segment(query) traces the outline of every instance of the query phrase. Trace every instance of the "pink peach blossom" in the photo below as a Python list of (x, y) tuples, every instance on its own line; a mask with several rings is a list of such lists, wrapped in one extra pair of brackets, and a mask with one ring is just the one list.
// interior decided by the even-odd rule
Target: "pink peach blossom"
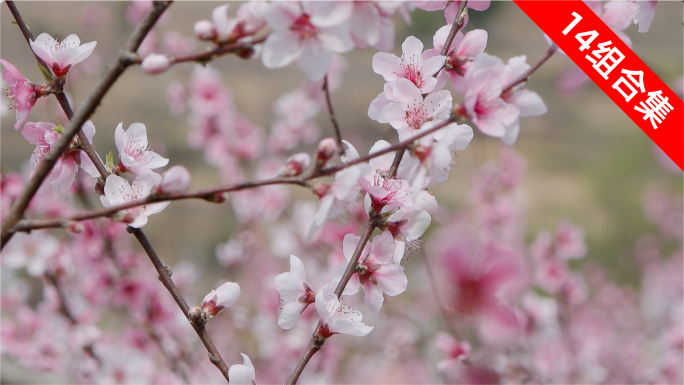
[(4, 60), (0, 60), (5, 69), (2, 74), (2, 78), (6, 83), (5, 94), (9, 103), (8, 110), (16, 109), (16, 122), (13, 128), (18, 129), (25, 123), (32, 108), (35, 104), (37, 98), (41, 97), (43, 87), (32, 83), (22, 76), (15, 66)]
[(66, 75), (70, 67), (83, 61), (92, 53), (96, 46), (97, 42), (92, 42), (81, 45), (80, 40), (75, 34), (68, 35), (63, 41), (58, 42), (47, 33), (42, 33), (35, 40), (30, 40), (29, 43), (35, 54), (43, 60), (58, 78)]

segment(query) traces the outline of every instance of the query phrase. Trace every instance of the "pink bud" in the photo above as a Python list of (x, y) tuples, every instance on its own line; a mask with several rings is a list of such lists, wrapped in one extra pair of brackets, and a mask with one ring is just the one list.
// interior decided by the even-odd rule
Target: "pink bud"
[(197, 307), (194, 307), (189, 310), (188, 315), (188, 320), (194, 323), (200, 322), (202, 318), (202, 314), (201, 310)]
[(144, 58), (141, 64), (141, 67), (144, 73), (152, 75), (157, 74), (164, 72), (169, 68), (171, 64), (171, 60), (168, 55), (160, 54), (150, 54)]
[(203, 300), (201, 306), (203, 318), (206, 319), (213, 317), (224, 308), (232, 306), (236, 302), (240, 295), (240, 288), (237, 283), (227, 282), (218, 287), (216, 290), (212, 290)]
[(183, 193), (189, 189), (190, 179), (190, 175), (187, 169), (181, 165), (177, 165), (172, 167), (164, 173), (162, 175), (162, 179), (161, 183), (157, 188), (157, 193), (163, 195), (177, 193)]
[(320, 198), (323, 198), (327, 193), (331, 186), (328, 184), (320, 182), (314, 181), (313, 184), (313, 190), (316, 195)]
[(80, 233), (84, 230), (84, 226), (79, 222), (71, 221), (70, 220), (65, 227), (67, 230), (73, 233)]
[(194, 32), (196, 36), (199, 40), (208, 41), (214, 41), (217, 37), (217, 33), (215, 28), (212, 22), (207, 20), (201, 20), (196, 22), (194, 26)]
[(309, 167), (310, 163), (310, 158), (308, 154), (304, 153), (299, 153), (293, 155), (287, 159), (285, 166), (280, 170), (280, 176), (285, 176), (287, 177), (292, 176), (296, 176), (300, 175), (303, 171)]
[(316, 158), (316, 167), (319, 168), (323, 167), (334, 155), (337, 148), (337, 142), (332, 138), (326, 138), (321, 140), (318, 146), (318, 152)]

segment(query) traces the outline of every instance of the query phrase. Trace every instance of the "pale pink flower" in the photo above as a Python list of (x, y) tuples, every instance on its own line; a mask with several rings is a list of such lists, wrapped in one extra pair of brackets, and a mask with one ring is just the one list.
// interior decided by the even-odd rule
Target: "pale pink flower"
[[(525, 81), (512, 88), (501, 96), (503, 100), (510, 104), (515, 106), (519, 111), (519, 117), (525, 117), (542, 115), (547, 112), (547, 107), (539, 95), (535, 92), (523, 88), (525, 85)], [(518, 56), (510, 58), (504, 69), (501, 79), (502, 87), (506, 87), (528, 71), (530, 67), (526, 62), (526, 56)], [(506, 127), (506, 132), (502, 139), (505, 144), (512, 145), (517, 139), (520, 127), (518, 118), (512, 124)]]
[[(464, 150), (473, 138), (474, 134), (472, 128), (466, 124), (460, 125), (452, 123), (433, 134), (419, 139), (411, 149), (411, 157), (406, 157), (399, 166), (399, 174), (411, 182), (414, 193), (421, 190), (432, 182), (440, 184), (446, 183), (452, 162), (452, 152)], [(429, 181), (426, 176), (428, 172), (430, 176)]]
[[(479, 53), (483, 53), (487, 43), (488, 35), (486, 31), (481, 29), (476, 29), (464, 34), (459, 31), (456, 35), (449, 48), (444, 68), (437, 77), (441, 79), (447, 75), (451, 80), (452, 86), (457, 93), (465, 93), (464, 80), (465, 73), (466, 73)], [(431, 57), (440, 54), (443, 49), (451, 29), (452, 25), (446, 25), (439, 29), (435, 34), (433, 38), (433, 44), (434, 48), (426, 51), (424, 57)]]
[(570, 221), (565, 219), (559, 221), (556, 228), (555, 249), (555, 254), (557, 258), (561, 260), (580, 259), (586, 255), (587, 251), (587, 247), (584, 240), (585, 236), (584, 230), (580, 227), (575, 225)]
[(407, 207), (412, 207), (414, 202), (411, 186), (408, 181), (401, 179), (389, 179), (379, 174), (375, 174), (370, 180), (364, 177), (358, 179), (359, 183), (363, 189), (367, 192), (370, 200), (370, 207), (378, 213), (383, 212), (386, 206)]
[(639, 7), (634, 2), (626, 1), (611, 1), (603, 3), (600, 1), (589, 1), (584, 1), (601, 19), (608, 27), (610, 27), (621, 40), (630, 47), (632, 46), (631, 40), (623, 31), (632, 24), (637, 15)]
[(213, 23), (207, 20), (201, 20), (196, 22), (193, 28), (195, 35), (199, 40), (206, 41), (214, 41), (217, 37), (217, 33)]
[(634, 18), (634, 24), (638, 24), (639, 28), (638, 32), (643, 33), (648, 32), (651, 24), (655, 16), (655, 10), (658, 0), (631, 0), (636, 2), (637, 8), (637, 12)]
[[(444, 10), (446, 20), (448, 24), (453, 24), (458, 13), (461, 4), (460, 0), (451, 1), (443, 0), (417, 0), (414, 5), (420, 9), (427, 11), (431, 11)], [(466, 7), (478, 11), (483, 11), (489, 8), (490, 4), (490, 0), (469, 0)], [(467, 24), (468, 19), (467, 15), (463, 25)]]
[(158, 74), (164, 72), (170, 68), (171, 64), (171, 60), (169, 56), (164, 54), (151, 54), (146, 56), (143, 60), (141, 64), (141, 70), (147, 74), (152, 75)]
[[(441, 231), (440, 236), (430, 242), (431, 253), (442, 260), (442, 264), (454, 288), (453, 307), (462, 317), (473, 316), (473, 321), (479, 328), (480, 334), (487, 343), (505, 343), (516, 339), (521, 331), (521, 322), (510, 305), (511, 300), (528, 285), (528, 275), (524, 258), (515, 250), (503, 244), (489, 243), (481, 245), (478, 236), (469, 233), (465, 226), (452, 226)], [(453, 236), (459, 234), (458, 238)]]
[(71, 66), (79, 63), (87, 58), (92, 53), (96, 46), (97, 42), (92, 42), (81, 45), (80, 40), (75, 34), (68, 35), (62, 42), (58, 42), (47, 33), (42, 33), (34, 41), (30, 39), (29, 43), (35, 54), (43, 60), (58, 78), (65, 76)]
[(145, 124), (139, 123), (132, 123), (125, 132), (122, 127), (123, 123), (119, 123), (115, 130), (115, 144), (119, 152), (120, 166), (125, 171), (130, 171), (138, 175), (149, 173), (154, 169), (168, 165), (169, 160), (148, 149), (148, 141)]
[(275, 281), (277, 290), (283, 303), (283, 307), (280, 315), (278, 319), (278, 325), (285, 330), (290, 329), (295, 325), (301, 314), (310, 304), (315, 302), (316, 293), (311, 290), (307, 283), (304, 266), (300, 259), (294, 255), (290, 255), (290, 272), (282, 273), (275, 277)]
[(410, 81), (403, 78), (399, 78), (394, 83), (392, 91), (396, 102), (388, 104), (382, 109), (382, 113), (392, 127), (399, 131), (399, 140), (405, 140), (419, 133), (424, 123), (429, 122), (436, 124), (448, 119), (452, 105), (452, 98), (450, 92), (445, 90), (434, 92), (423, 98), (422, 93), (418, 87)]
[(503, 63), (499, 58), (481, 52), (477, 57), (472, 68), (467, 73), (464, 80), (466, 90), (464, 98), (464, 105), (465, 111), (468, 116), (482, 132), (488, 135), (501, 138), (508, 134), (508, 127), (515, 124), (520, 114), (518, 108), (500, 97), (503, 89), (501, 80), (505, 67)]
[(243, 359), (243, 364), (239, 364), (231, 365), (228, 371), (228, 375), (230, 379), (230, 383), (236, 385), (251, 385), (256, 384), (255, 377), (255, 369), (251, 361), (247, 355), (240, 353)]
[(170, 111), (175, 117), (179, 117), (185, 114), (187, 107), (187, 100), (188, 96), (185, 87), (179, 82), (176, 81), (169, 83), (166, 93), (166, 99), (169, 105)]
[(411, 211), (399, 209), (387, 219), (387, 225), (386, 230), (393, 236), (394, 242), (394, 258), (393, 260), (396, 265), (400, 264), (403, 257), (418, 249), (423, 244), (420, 239), (431, 223), (431, 216), (426, 210), (419, 210)]
[(268, 68), (281, 68), (296, 60), (299, 67), (310, 80), (319, 80), (323, 78), (330, 66), (332, 59), (332, 52), (340, 53), (350, 51), (354, 45), (350, 37), (348, 24), (346, 22), (352, 11), (352, 4), (348, 2), (275, 2), (270, 4), (265, 16), (270, 27), (274, 30), (268, 37), (264, 44), (262, 57), (264, 65)]
[(177, 31), (173, 30), (169, 30), (164, 34), (163, 39), (163, 46), (165, 51), (169, 54), (175, 57), (186, 55), (190, 54), (195, 47), (195, 43), (194, 39), (182, 35)]
[(461, 342), (447, 334), (442, 332), (437, 333), (436, 346), (447, 356), (437, 364), (437, 368), (440, 372), (444, 372), (448, 370), (458, 363), (463, 361), (470, 354), (471, 346), (468, 341)]
[(409, 80), (419, 89), (421, 94), (431, 93), (438, 81), (433, 76), (444, 64), (446, 57), (442, 56), (434, 56), (424, 60), (423, 57), (423, 44), (420, 40), (413, 36), (408, 36), (402, 45), (402, 50), (403, 54), (400, 58), (393, 54), (385, 52), (379, 52), (374, 55), (372, 64), (374, 72), (383, 76), (386, 81), (391, 82), (401, 78)]
[[(76, 144), (78, 139), (74, 138), (71, 145), (67, 149), (64, 155), (59, 158), (51, 171), (50, 178), (51, 184), (56, 188), (60, 190), (64, 190), (71, 186), (73, 182), (79, 167), (95, 178), (99, 177), (100, 175), (95, 166), (85, 152), (78, 149)], [(33, 170), (37, 167), (61, 134), (61, 128), (51, 123), (40, 122), (36, 123), (29, 122), (22, 129), (22, 136), (37, 147), (32, 154), (30, 163)], [(82, 127), (83, 131), (90, 144), (95, 133), (95, 128), (91, 121), (87, 121)]]
[(226, 282), (205, 296), (201, 304), (202, 315), (205, 320), (211, 318), (225, 308), (233, 306), (240, 296), (240, 288), (238, 284), (233, 282)]
[(380, 50), (385, 51), (391, 50), (394, 42), (394, 24), (392, 20), (392, 16), (396, 10), (402, 3), (398, 2), (374, 1), (353, 1), (354, 6), (351, 17), (349, 19), (351, 36), (357, 49), (364, 49), (368, 46), (372, 46)]
[[(352, 277), (344, 291), (345, 295), (355, 294), (361, 286), (364, 290), (365, 303), (374, 314), (378, 314), (384, 302), (384, 294), (391, 296), (399, 295), (406, 290), (408, 282), (402, 266), (395, 264), (394, 253), (394, 240), (391, 233), (386, 231), (372, 239), (365, 247), (359, 259), (357, 271)], [(343, 241), (343, 253), (349, 262), (361, 238), (352, 234), (347, 234)], [(346, 266), (341, 266), (342, 271)]]
[[(160, 184), (162, 178), (159, 174), (151, 173), (139, 175), (134, 181), (132, 186), (123, 178), (113, 174), (107, 177), (104, 189), (104, 195), (100, 197), (101, 203), (106, 207), (112, 207), (144, 199), (149, 196), (151, 191)], [(128, 224), (130, 227), (139, 228), (143, 227), (148, 221), (148, 216), (155, 214), (163, 210), (170, 202), (162, 202), (133, 207), (124, 211), (130, 213), (134, 216), (134, 221)]]
[(298, 153), (291, 156), (286, 160), (284, 165), (279, 174), (279, 176), (291, 177), (292, 176), (297, 176), (299, 175), (310, 166), (311, 160), (309, 155), (305, 153)]
[(228, 4), (220, 6), (214, 9), (212, 13), (212, 19), (216, 34), (216, 40), (220, 43), (234, 41), (243, 37), (254, 35), (266, 25), (265, 14), (268, 8), (268, 4), (263, 1), (251, 1), (241, 5), (238, 10), (236, 18), (228, 18)]
[(3, 265), (11, 269), (25, 268), (29, 275), (36, 277), (44, 274), (48, 267), (48, 261), (58, 254), (60, 247), (59, 240), (44, 230), (35, 230), (30, 233), (17, 233), (2, 251), (0, 255), (2, 260)]
[(190, 181), (190, 173), (186, 168), (180, 165), (175, 165), (162, 174), (162, 179), (160, 185), (157, 187), (156, 192), (163, 195), (165, 194), (184, 193), (189, 189)]
[(335, 334), (344, 334), (356, 336), (366, 336), (373, 330), (373, 326), (366, 325), (361, 322), (363, 317), (359, 311), (342, 304), (337, 296), (334, 292), (334, 288), (329, 282), (317, 292), (315, 300), (315, 306), (318, 314), (321, 318), (322, 327), (319, 333), (323, 338), (327, 338)]
[(41, 97), (43, 87), (32, 83), (22, 76), (15, 66), (4, 60), (0, 60), (5, 69), (2, 74), (2, 78), (6, 83), (5, 94), (9, 103), (8, 110), (16, 109), (16, 122), (14, 128), (19, 129), (25, 123), (32, 108), (35, 104), (37, 98)]

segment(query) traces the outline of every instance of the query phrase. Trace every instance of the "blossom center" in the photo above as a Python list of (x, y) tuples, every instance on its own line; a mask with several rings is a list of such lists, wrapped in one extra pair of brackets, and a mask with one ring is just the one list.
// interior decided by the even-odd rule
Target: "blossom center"
[(307, 14), (302, 14), (292, 25), (289, 29), (293, 31), (299, 33), (302, 40), (307, 39), (311, 37), (315, 37), (317, 33), (317, 29), (310, 21), (310, 16)]

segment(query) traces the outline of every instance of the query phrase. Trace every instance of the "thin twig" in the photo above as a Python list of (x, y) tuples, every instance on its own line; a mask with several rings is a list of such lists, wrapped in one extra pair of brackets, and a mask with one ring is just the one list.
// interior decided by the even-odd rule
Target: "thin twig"
[(59, 158), (69, 146), (72, 140), (85, 122), (93, 113), (105, 95), (120, 76), (131, 63), (128, 57), (138, 49), (144, 38), (164, 11), (171, 3), (171, 1), (153, 2), (153, 6), (148, 12), (141, 23), (136, 29), (127, 43), (123, 51), (119, 54), (115, 63), (96, 86), (84, 103), (78, 110), (59, 138), (35, 169), (32, 176), (18, 197), (13, 203), (2, 225), (0, 233), (0, 249), (4, 247), (14, 234), (10, 230), (20, 221), (31, 200), (46, 178)]
[(328, 79), (328, 74), (326, 74), (324, 78), (322, 89), (324, 93), (327, 106), (331, 122), (333, 126), (335, 132), (338, 148), (338, 152), (341, 157), (345, 153), (344, 149), (341, 136), (341, 132), (335, 116), (330, 96), (329, 84)]
[[(442, 56), (446, 56), (450, 53), (449, 50), (451, 45), (457, 34), (463, 27), (464, 22), (467, 14), (467, 4), (468, 0), (465, 0), (461, 2), (457, 16), (454, 22), (440, 54)], [(434, 76), (435, 77), (440, 73), (444, 66), (442, 66), (437, 72)]]
[[(353, 275), (356, 271), (360, 257), (376, 226), (371, 219), (366, 226), (359, 242), (335, 291), (335, 293), (339, 298)], [(287, 385), (292, 385), (296, 384), (300, 376), (307, 364), (314, 354), (320, 350), (324, 341), (319, 334), (323, 323), (319, 322), (311, 338), (309, 345), (301, 358), (287, 382)]]
[(527, 81), (530, 75), (533, 73), (553, 55), (557, 50), (557, 46), (554, 45), (549, 48), (545, 54), (536, 64), (506, 87), (502, 91), (502, 96), (509, 92), (514, 87), (519, 84)]
[[(81, 149), (85, 152), (97, 169), (103, 179), (106, 180), (107, 176), (110, 174), (98, 156), (82, 129), (78, 129), (77, 136), (79, 140)], [(55, 95), (59, 103), (69, 120), (73, 119), (73, 111), (70, 106), (67, 98), (63, 91), (61, 91), (55, 94)]]
[(280, 184), (293, 184), (307, 187), (307, 181), (334, 174), (339, 171), (370, 160), (376, 157), (399, 150), (395, 156), (395, 160), (388, 176), (393, 178), (403, 155), (402, 150), (418, 139), (431, 134), (456, 121), (456, 117), (450, 117), (449, 119), (435, 126), (421, 132), (413, 137), (363, 157), (360, 157), (339, 165), (312, 171), (299, 177), (278, 177), (270, 179), (243, 182), (236, 184), (205, 189), (194, 192), (161, 196), (152, 195), (146, 198), (132, 202), (108, 208), (86, 212), (67, 217), (43, 219), (23, 219), (8, 231), (13, 233), (19, 231), (28, 231), (34, 229), (38, 229), (64, 227), (73, 221), (81, 221), (101, 217), (111, 216), (120, 211), (153, 203), (190, 199), (201, 199), (211, 201), (219, 194), (264, 186)]
[[(34, 40), (34, 36), (24, 21), (15, 5), (14, 1), (8, 0), (6, 3), (15, 20), (27, 42), (28, 43)], [(44, 68), (49, 71), (49, 67), (46, 62), (31, 50), (39, 64)]]
[[(141, 229), (127, 227), (127, 231), (133, 234), (142, 246), (156, 270), (159, 278), (162, 283), (169, 292), (186, 317), (187, 319), (190, 308), (186, 301), (185, 301), (175, 285), (170, 276), (169, 271), (164, 265), (149, 242), (149, 241)], [(228, 382), (228, 367), (208, 335), (204, 323), (199, 323), (191, 322), (192, 325), (208, 352), (211, 361), (221, 372)]]
[[(67, 305), (67, 297), (59, 283), (57, 276), (49, 273), (45, 273), (44, 275), (47, 280), (52, 284), (55, 289), (58, 298), (60, 302), (59, 307), (60, 312), (67, 318), (72, 325), (77, 325), (78, 321), (74, 315), (72, 314)], [(92, 344), (82, 346), (83, 351), (87, 353), (91, 357), (101, 364), (101, 360), (94, 352)]]

